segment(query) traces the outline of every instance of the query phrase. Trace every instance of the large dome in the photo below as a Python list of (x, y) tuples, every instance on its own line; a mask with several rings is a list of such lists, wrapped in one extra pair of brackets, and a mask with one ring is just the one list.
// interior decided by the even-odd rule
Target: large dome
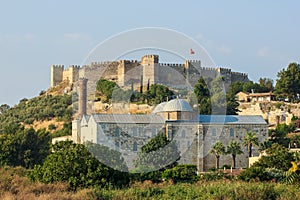
[(154, 108), (153, 113), (163, 112), (164, 111), (164, 107), (167, 103), (168, 102), (163, 102), (159, 104)]
[(187, 101), (186, 101), (182, 99), (174, 99), (168, 102), (164, 105), (163, 110), (165, 112), (182, 111), (193, 112), (193, 110)]

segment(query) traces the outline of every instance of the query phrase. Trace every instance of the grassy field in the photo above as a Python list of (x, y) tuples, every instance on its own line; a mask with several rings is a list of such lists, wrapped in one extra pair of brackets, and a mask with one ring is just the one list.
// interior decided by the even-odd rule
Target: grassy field
[(0, 169), (0, 199), (7, 200), (15, 199), (18, 200), (36, 199), (41, 200), (55, 199), (60, 200), (105, 199), (125, 200), (154, 199), (198, 199), (215, 200), (219, 199), (254, 200), (263, 200), (274, 199), (291, 200), (300, 199), (300, 191), (298, 186), (293, 186), (275, 183), (248, 182), (224, 180), (216, 181), (200, 181), (194, 184), (184, 183), (173, 184), (172, 182), (166, 182), (158, 184), (155, 184), (150, 181), (146, 181), (142, 183), (134, 183), (130, 185), (130, 187), (122, 189), (103, 189), (99, 188), (89, 189), (84, 189), (76, 191), (70, 191), (66, 183), (61, 183), (52, 184), (32, 183), (26, 176), (26, 170), (22, 168), (13, 168), (5, 167)]

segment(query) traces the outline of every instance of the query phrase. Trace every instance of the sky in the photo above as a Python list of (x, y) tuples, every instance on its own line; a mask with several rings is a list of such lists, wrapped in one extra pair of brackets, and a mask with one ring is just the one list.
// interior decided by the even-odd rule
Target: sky
[(217, 66), (227, 67), (235, 71), (248, 73), (250, 79), (257, 82), (260, 77), (268, 77), (276, 81), (277, 73), (284, 68), (291, 62), (300, 62), (300, 39), (299, 35), (300, 29), (299, 11), (300, 1), (294, 0), (285, 1), (257, 0), (228, 0), (224, 1), (210, 0), (181, 1), (177, 0), (158, 0), (144, 1), (138, 0), (118, 1), (112, 0), (108, 1), (92, 0), (83, 1), (75, 0), (28, 0), (24, 1), (10, 0), (0, 0), (0, 105), (5, 103), (11, 105), (17, 104), (21, 98), (31, 98), (38, 95), (40, 91), (48, 89), (50, 85), (50, 66), (54, 64), (62, 64), (66, 65), (81, 64), (91, 50), (111, 36), (133, 29), (147, 27), (158, 27), (178, 31), (193, 39), (202, 46), (214, 61)]

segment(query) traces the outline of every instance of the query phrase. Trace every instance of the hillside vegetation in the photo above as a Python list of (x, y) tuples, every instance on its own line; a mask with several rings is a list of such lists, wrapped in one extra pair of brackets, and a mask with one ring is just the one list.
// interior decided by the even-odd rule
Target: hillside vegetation
[[(40, 128), (45, 128), (52, 132), (56, 135), (62, 135), (71, 134), (72, 104), (72, 95), (59, 95), (55, 96), (49, 95), (41, 95), (30, 100), (26, 99), (22, 99), (19, 104), (11, 108), (3, 109), (0, 115), (0, 133), (3, 133), (9, 127), (19, 125), (25, 126), (26, 128), (33, 127), (36, 131)], [(43, 126), (43, 121), (48, 125), (47, 127)], [(49, 124), (49, 120), (50, 121), (54, 122)]]

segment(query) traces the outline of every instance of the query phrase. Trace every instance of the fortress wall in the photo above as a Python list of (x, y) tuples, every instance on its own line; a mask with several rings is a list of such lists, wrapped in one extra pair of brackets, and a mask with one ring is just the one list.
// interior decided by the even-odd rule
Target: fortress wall
[(51, 75), (50, 86), (53, 87), (54, 87), (59, 84), (63, 81), (63, 77), (64, 65), (52, 65), (51, 68)]
[(235, 72), (231, 72), (231, 82), (239, 82), (237, 81), (242, 82), (248, 82), (250, 81), (248, 77), (248, 74), (244, 73)]
[(135, 60), (124, 60), (109, 62), (93, 62), (89, 65), (84, 66), (80, 69), (79, 66), (71, 66), (65, 70), (63, 65), (55, 65), (51, 67), (51, 87), (59, 84), (64, 80), (68, 80), (72, 83), (77, 81), (80, 78), (85, 78), (89, 79), (87, 88), (89, 100), (95, 93), (96, 83), (101, 77), (116, 82), (121, 86), (125, 86), (130, 89), (133, 83), (134, 88), (140, 87), (141, 78), (144, 86), (147, 86), (148, 80), (150, 84), (160, 83), (168, 86), (180, 88), (190, 86), (194, 86), (198, 81), (200, 77), (209, 78), (213, 79), (220, 75), (225, 77), (225, 86), (227, 89), (231, 82), (242, 81), (242, 82), (249, 81), (247, 74), (235, 72), (232, 72), (231, 69), (223, 68), (217, 68), (201, 67), (201, 60), (186, 60), (183, 64), (173, 63), (159, 63), (159, 55), (146, 55), (142, 57), (140, 62)]
[(95, 63), (91, 63), (91, 65), (87, 65), (82, 67), (79, 72), (79, 77), (82, 78), (86, 78), (88, 79), (87, 88), (87, 95), (89, 100), (93, 99), (96, 89), (96, 85), (97, 81), (101, 78), (103, 78), (114, 81), (117, 81), (117, 70), (118, 62), (103, 62), (97, 63), (99, 62)]
[(125, 85), (131, 85), (132, 83), (136, 85), (140, 85), (141, 79), (141, 77), (143, 73), (143, 66), (142, 66), (137, 63), (133, 63), (127, 68), (126, 66), (125, 71), (125, 75), (124, 82), (125, 80)]
[(141, 76), (143, 72), (143, 68), (138, 61), (134, 60), (128, 61), (130, 60), (122, 60), (119, 62), (118, 69), (118, 85), (120, 86), (124, 86), (129, 84), (136, 83), (136, 82), (140, 83)]
[(176, 88), (186, 88), (187, 86), (186, 76), (185, 75), (183, 71), (184, 71), (182, 66), (181, 68), (177, 65), (178, 66), (168, 65), (160, 65), (157, 69), (157, 73), (156, 78), (157, 76), (156, 83), (165, 85), (169, 87)]

